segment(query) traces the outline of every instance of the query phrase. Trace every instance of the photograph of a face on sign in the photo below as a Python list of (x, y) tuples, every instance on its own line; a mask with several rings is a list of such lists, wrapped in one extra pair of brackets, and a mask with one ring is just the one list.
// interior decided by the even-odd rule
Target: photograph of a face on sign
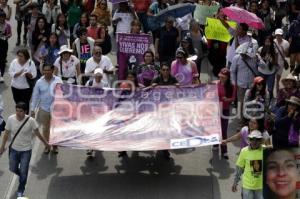
[(262, 173), (262, 160), (251, 160), (250, 163), (252, 169), (252, 173), (254, 177), (259, 177)]
[(300, 148), (290, 148), (286, 149), (268, 149), (264, 150), (263, 165), (264, 172), (263, 188), (264, 198), (273, 199), (282, 199), (286, 198), (291, 199), (299, 199), (300, 197)]

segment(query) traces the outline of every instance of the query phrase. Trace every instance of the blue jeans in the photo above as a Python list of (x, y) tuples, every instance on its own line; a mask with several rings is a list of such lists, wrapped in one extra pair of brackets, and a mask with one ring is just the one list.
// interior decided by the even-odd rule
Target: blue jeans
[(19, 176), (19, 183), (18, 190), (16, 191), (23, 193), (25, 189), (25, 186), (27, 182), (28, 173), (30, 160), (31, 158), (32, 150), (24, 151), (17, 151), (12, 148), (11, 147), (9, 158), (9, 167), (10, 171), (14, 173)]
[(242, 189), (242, 198), (245, 199), (263, 199), (263, 194), (262, 190), (251, 190), (243, 188)]

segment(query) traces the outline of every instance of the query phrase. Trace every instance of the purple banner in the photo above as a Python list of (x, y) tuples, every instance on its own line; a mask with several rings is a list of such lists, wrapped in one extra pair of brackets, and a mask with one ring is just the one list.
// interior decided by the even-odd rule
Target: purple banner
[(92, 149), (106, 151), (138, 151), (151, 150), (174, 149), (196, 147), (220, 143), (221, 135), (219, 102), (216, 85), (206, 85), (176, 88), (177, 87), (161, 87), (149, 90), (138, 90), (133, 93), (127, 90), (104, 89), (63, 84), (56, 87), (55, 96), (52, 112), (50, 143), (56, 145), (67, 147), (82, 149)]
[(148, 50), (150, 46), (151, 40), (151, 36), (147, 34), (133, 34), (119, 33), (118, 36), (118, 54), (119, 76), (119, 80), (124, 80), (126, 77), (126, 73), (128, 69), (132, 69), (132, 67), (137, 65), (143, 62), (143, 56), (144, 52)]

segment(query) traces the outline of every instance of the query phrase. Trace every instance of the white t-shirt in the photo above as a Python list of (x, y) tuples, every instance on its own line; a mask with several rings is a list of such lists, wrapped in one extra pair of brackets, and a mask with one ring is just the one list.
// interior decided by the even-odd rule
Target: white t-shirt
[[(87, 75), (93, 73), (96, 68), (101, 68), (102, 70), (113, 71), (114, 69), (114, 67), (109, 57), (102, 55), (101, 58), (100, 62), (98, 63), (95, 62), (93, 57), (89, 58), (86, 63), (85, 74)], [(108, 75), (105, 73), (104, 72), (102, 81), (109, 84), (110, 86), (110, 83)], [(89, 78), (92, 79), (93, 79), (93, 77)]]
[[(18, 151), (24, 151), (31, 150), (32, 148), (33, 142), (32, 144), (34, 134), (34, 130), (38, 129), (38, 125), (35, 119), (31, 117), (30, 117), (17, 136), (12, 146), (12, 148)], [(16, 115), (16, 114), (9, 116), (5, 128), (9, 133), (12, 139), (14, 135), (15, 135), (17, 131), (26, 119), (28, 116), (26, 115), (22, 121), (17, 120)]]
[(77, 76), (76, 65), (80, 63), (80, 61), (76, 56), (72, 55), (71, 55), (70, 59), (67, 62), (63, 61), (62, 62), (62, 74), (61, 71), (61, 64), (60, 57), (58, 57), (54, 63), (54, 65), (58, 70), (57, 76), (62, 77), (68, 78), (75, 77)]
[(116, 27), (116, 33), (130, 33), (131, 29), (131, 23), (134, 19), (132, 13), (125, 13), (115, 12), (114, 17), (113, 15), (113, 20), (118, 19), (116, 18), (121, 18), (121, 19), (118, 23)]
[[(17, 58), (11, 62), (9, 69), (9, 73), (12, 79), (11, 84), (12, 87), (19, 89), (27, 89), (30, 87), (27, 82), (25, 75), (27, 72), (31, 73), (34, 79), (36, 77), (37, 73), (36, 67), (33, 61), (32, 60), (28, 60), (23, 66), (20, 65)], [(18, 77), (14, 77), (16, 73), (20, 72), (23, 68), (24, 69), (23, 73), (19, 76)]]

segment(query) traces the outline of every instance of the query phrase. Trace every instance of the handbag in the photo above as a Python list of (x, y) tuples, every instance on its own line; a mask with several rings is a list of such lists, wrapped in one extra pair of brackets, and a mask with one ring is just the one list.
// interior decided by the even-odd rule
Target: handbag
[(10, 156), (11, 148), (17, 136), (20, 132), (23, 127), (27, 122), (29, 120), (30, 116), (27, 117), (27, 118), (22, 124), (19, 128), (16, 133), (12, 139), (12, 140), (9, 146), (9, 154)]
[(293, 123), (290, 127), (288, 135), (288, 140), (290, 145), (298, 145), (299, 143), (299, 134), (295, 129)]
[[(26, 79), (26, 80), (31, 90), (32, 89), (33, 89), (35, 85), (36, 81), (36, 78), (30, 78), (26, 76), (25, 75)], [(29, 68), (31, 65), (31, 59), (29, 62)]]
[(284, 69), (288, 69), (289, 68), (289, 64), (286, 60), (279, 48), (277, 44), (274, 42), (274, 44), (276, 47), (280, 55), (284, 61)]

